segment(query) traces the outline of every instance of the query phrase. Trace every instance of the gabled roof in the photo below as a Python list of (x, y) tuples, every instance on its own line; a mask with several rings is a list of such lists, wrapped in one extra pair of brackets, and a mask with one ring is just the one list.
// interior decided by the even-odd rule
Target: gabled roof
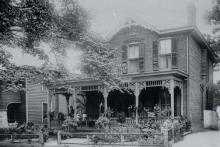
[(202, 48), (207, 49), (208, 49), (208, 53), (209, 53), (211, 58), (214, 62), (218, 63), (220, 62), (220, 58), (211, 48), (208, 44), (208, 43), (201, 32), (200, 31), (196, 26), (188, 26), (175, 28), (159, 30), (155, 28), (155, 27), (150, 24), (146, 22), (141, 20), (142, 19), (136, 20), (133, 19), (133, 18), (129, 18), (131, 19), (128, 19), (121, 25), (115, 29), (113, 30), (115, 31), (109, 34), (107, 39), (109, 40), (113, 38), (112, 37), (122, 29), (127, 27), (136, 26), (140, 26), (155, 32), (159, 35), (169, 35), (183, 33), (191, 33), (192, 37), (197, 41)]
[(135, 17), (129, 17), (125, 19), (120, 21), (119, 25), (115, 28), (114, 27), (113, 31), (108, 34), (106, 38), (108, 39), (106, 40), (109, 40), (118, 32), (122, 29), (127, 27), (136, 26), (140, 26), (152, 31), (159, 33), (159, 30), (149, 23), (137, 17), (133, 18)]
[(190, 32), (192, 36), (199, 44), (202, 48), (207, 49), (208, 49), (208, 52), (213, 61), (217, 63), (220, 62), (220, 58), (219, 57), (212, 49), (208, 44), (208, 43), (204, 37), (204, 36), (196, 26), (185, 26), (187, 27), (172, 28), (170, 29), (160, 30), (159, 34), (162, 35), (167, 35), (172, 34), (183, 33)]

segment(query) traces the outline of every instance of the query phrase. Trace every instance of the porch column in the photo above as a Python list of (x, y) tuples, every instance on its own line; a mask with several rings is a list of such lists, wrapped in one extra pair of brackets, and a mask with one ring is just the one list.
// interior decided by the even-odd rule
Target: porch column
[(47, 111), (47, 119), (48, 127), (49, 129), (51, 125), (50, 124), (50, 118), (51, 106), (51, 102), (53, 94), (53, 92), (52, 91), (48, 89), (47, 94), (47, 108), (48, 106)]
[(106, 112), (108, 108), (107, 105), (108, 107), (107, 101), (108, 91), (106, 87), (104, 87), (103, 95), (104, 97), (104, 107)]
[(55, 97), (55, 112), (59, 113), (59, 94), (56, 94)]
[(76, 89), (74, 89), (73, 94), (73, 104), (74, 114), (74, 118), (76, 118), (76, 106), (77, 108), (76, 103), (76, 98), (77, 94), (76, 93)]
[(78, 117), (77, 116), (77, 97), (81, 90), (81, 87), (74, 87), (73, 96), (74, 105), (73, 103), (74, 114), (74, 118)]
[(67, 107), (67, 114), (69, 114), (69, 104), (70, 94), (66, 94), (65, 97), (66, 97)]
[(174, 81), (172, 78), (170, 81), (170, 88), (171, 102), (171, 118), (174, 118)]
[(181, 89), (180, 87), (181, 91), (181, 113), (182, 117), (184, 114), (184, 110), (183, 106), (185, 105), (183, 105), (184, 101), (183, 90), (183, 83)]
[(136, 111), (136, 126), (138, 124), (138, 120), (139, 118), (138, 113), (139, 99), (138, 98), (139, 94), (139, 90), (138, 83), (135, 83), (135, 97)]

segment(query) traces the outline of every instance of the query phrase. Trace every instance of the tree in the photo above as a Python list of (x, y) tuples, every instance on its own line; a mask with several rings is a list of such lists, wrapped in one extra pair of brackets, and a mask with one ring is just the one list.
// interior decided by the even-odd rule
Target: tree
[[(206, 18), (207, 19), (209, 24), (214, 26), (213, 29), (213, 35), (211, 35), (205, 34), (205, 37), (208, 43), (215, 53), (216, 55), (220, 55), (220, 38), (219, 34), (220, 28), (220, 0), (215, 0), (215, 3), (210, 11), (207, 13)], [(214, 64), (216, 70), (220, 70), (220, 64), (218, 63), (216, 64)]]
[[(17, 86), (15, 82), (21, 78), (31, 78), (41, 76), (43, 80), (49, 81), (59, 79), (64, 76), (68, 76), (68, 73), (62, 64), (59, 64), (58, 68), (51, 69), (47, 55), (39, 46), (41, 42), (47, 42), (50, 46), (55, 54), (66, 55), (65, 49), (70, 45), (74, 44), (82, 49), (83, 53), (82, 62), (82, 71), (92, 78), (103, 81), (106, 84), (116, 86), (120, 83), (120, 73), (119, 75), (120, 67), (120, 62), (118, 62), (117, 53), (107, 42), (93, 34), (88, 34), (89, 18), (85, 10), (81, 8), (77, 2), (73, 0), (59, 0), (55, 1), (45, 0), (22, 0), (18, 1), (10, 0), (2, 0), (0, 3), (1, 10), (0, 11), (0, 44), (2, 57), (0, 63), (5, 70), (0, 74), (4, 80), (8, 80), (14, 83), (13, 87)], [(44, 66), (40, 68), (32, 67), (28, 66), (18, 67), (10, 62), (11, 55), (6, 51), (5, 46), (10, 47), (15, 47), (19, 46), (26, 53), (39, 57), (39, 59), (45, 60)], [(58, 2), (61, 6), (57, 10), (55, 6)], [(60, 72), (58, 75), (57, 71)]]
[(208, 23), (214, 26), (213, 31), (214, 36), (212, 35), (210, 35), (206, 34), (205, 36), (208, 42), (215, 52), (215, 53), (219, 54), (220, 52), (220, 36), (217, 34), (220, 30), (220, 25), (219, 27), (220, 23), (220, 0), (216, 0), (214, 5), (211, 10), (207, 13), (206, 19), (208, 20)]
[[(11, 81), (9, 83), (14, 83), (13, 87), (17, 86), (15, 85), (16, 81), (23, 78), (32, 78), (40, 75), (44, 80), (48, 80), (60, 78), (63, 73), (57, 74), (63, 70), (58, 70), (58, 72), (56, 68), (51, 69), (48, 65), (49, 59), (47, 54), (39, 46), (41, 42), (46, 42), (51, 45), (53, 52), (65, 55), (65, 48), (69, 44), (73, 42), (80, 41), (83, 35), (86, 31), (88, 26), (88, 20), (87, 15), (85, 10), (81, 8), (77, 2), (72, 0), (53, 1), (45, 0), (22, 0), (18, 1), (10, 0), (1, 0), (0, 4), (0, 64), (4, 70), (1, 74), (1, 80)], [(46, 61), (43, 67), (39, 68), (27, 66), (18, 67), (10, 62), (11, 55), (8, 50), (14, 47), (19, 47), (26, 53), (36, 56), (40, 59)], [(61, 10), (54, 9), (57, 2), (61, 4)]]
[(106, 85), (112, 88), (117, 88), (118, 90), (119, 85), (122, 81), (121, 76), (121, 72), (122, 66), (120, 60), (121, 59), (117, 56), (121, 54), (120, 53), (118, 49), (112, 48), (110, 44), (99, 36), (92, 34), (83, 39), (82, 46), (83, 51), (82, 62), (82, 72), (95, 79), (100, 80)]

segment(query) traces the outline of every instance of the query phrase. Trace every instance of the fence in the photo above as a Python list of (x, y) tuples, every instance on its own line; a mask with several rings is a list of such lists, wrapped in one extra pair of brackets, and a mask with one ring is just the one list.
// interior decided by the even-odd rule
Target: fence
[[(0, 138), (6, 138), (11, 139), (12, 144), (13, 143), (16, 143), (16, 140), (20, 142), (22, 141), (20, 140), (27, 140), (28, 143), (35, 142), (37, 143), (44, 144), (44, 137), (43, 133), (38, 133), (40, 134), (0, 134)], [(33, 140), (33, 139), (37, 139), (34, 141)]]
[[(99, 145), (100, 146), (149, 146), (160, 147), (164, 146), (164, 135), (161, 133), (155, 133), (151, 134), (147, 133), (69, 133), (58, 131), (57, 137), (57, 141), (58, 145), (63, 144), (67, 145), (68, 144), (82, 145), (89, 146)], [(80, 140), (82, 141), (76, 140), (75, 139), (76, 142), (73, 141), (75, 140), (71, 140), (70, 138), (79, 138), (79, 136), (84, 139)], [(68, 139), (66, 140), (62, 139), (66, 137), (68, 137)]]

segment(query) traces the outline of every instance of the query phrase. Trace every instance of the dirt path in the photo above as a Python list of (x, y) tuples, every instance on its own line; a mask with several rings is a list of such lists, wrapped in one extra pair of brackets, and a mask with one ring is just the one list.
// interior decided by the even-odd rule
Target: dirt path
[(191, 134), (184, 137), (183, 141), (181, 141), (177, 143), (174, 144), (173, 147), (220, 147), (220, 131), (206, 131), (204, 132), (200, 132)]

